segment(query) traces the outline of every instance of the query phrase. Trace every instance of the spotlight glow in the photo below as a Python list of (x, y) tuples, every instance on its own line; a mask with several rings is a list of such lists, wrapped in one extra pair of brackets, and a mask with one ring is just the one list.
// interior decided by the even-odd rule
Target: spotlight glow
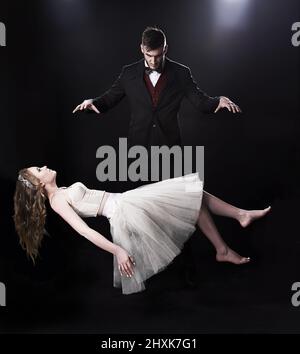
[(231, 27), (235, 27), (239, 25), (243, 24), (246, 18), (246, 11), (250, 0), (215, 0), (214, 4), (217, 22), (218, 26), (230, 28)]

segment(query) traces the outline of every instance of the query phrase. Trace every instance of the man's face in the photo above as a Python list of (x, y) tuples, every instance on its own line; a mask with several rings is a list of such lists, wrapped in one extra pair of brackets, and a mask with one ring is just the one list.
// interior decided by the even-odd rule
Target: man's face
[(152, 50), (141, 44), (141, 50), (144, 55), (144, 57), (149, 67), (154, 70), (160, 67), (160, 66), (164, 60), (167, 50), (168, 46), (166, 45), (163, 47), (162, 47)]

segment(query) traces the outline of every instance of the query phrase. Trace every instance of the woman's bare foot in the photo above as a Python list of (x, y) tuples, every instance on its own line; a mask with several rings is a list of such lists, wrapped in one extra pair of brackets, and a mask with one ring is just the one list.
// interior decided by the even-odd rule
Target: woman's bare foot
[(217, 261), (220, 262), (229, 262), (235, 264), (244, 264), (249, 262), (250, 261), (250, 257), (243, 257), (238, 254), (234, 251), (228, 247), (225, 247), (224, 249), (217, 251), (216, 258)]
[(255, 220), (260, 218), (264, 216), (271, 210), (271, 206), (269, 206), (269, 207), (262, 210), (241, 210), (239, 214), (238, 220), (240, 223), (242, 227), (246, 227), (250, 224)]

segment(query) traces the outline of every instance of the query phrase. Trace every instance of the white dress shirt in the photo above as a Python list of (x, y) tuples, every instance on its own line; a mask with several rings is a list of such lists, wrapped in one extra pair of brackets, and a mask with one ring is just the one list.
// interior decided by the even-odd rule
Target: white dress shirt
[[(161, 74), (162, 73), (156, 72), (158, 71), (153, 71), (150, 75), (149, 73), (149, 78), (153, 86), (154, 87), (155, 87), (158, 81)], [(145, 66), (148, 67), (149, 67), (149, 66), (145, 60)]]

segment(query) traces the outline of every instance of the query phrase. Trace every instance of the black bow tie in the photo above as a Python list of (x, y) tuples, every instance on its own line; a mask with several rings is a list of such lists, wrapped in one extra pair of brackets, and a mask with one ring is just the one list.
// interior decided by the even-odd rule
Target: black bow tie
[(160, 67), (156, 69), (152, 69), (149, 67), (145, 67), (145, 72), (148, 76), (149, 75), (154, 72), (162, 73), (162, 68)]

